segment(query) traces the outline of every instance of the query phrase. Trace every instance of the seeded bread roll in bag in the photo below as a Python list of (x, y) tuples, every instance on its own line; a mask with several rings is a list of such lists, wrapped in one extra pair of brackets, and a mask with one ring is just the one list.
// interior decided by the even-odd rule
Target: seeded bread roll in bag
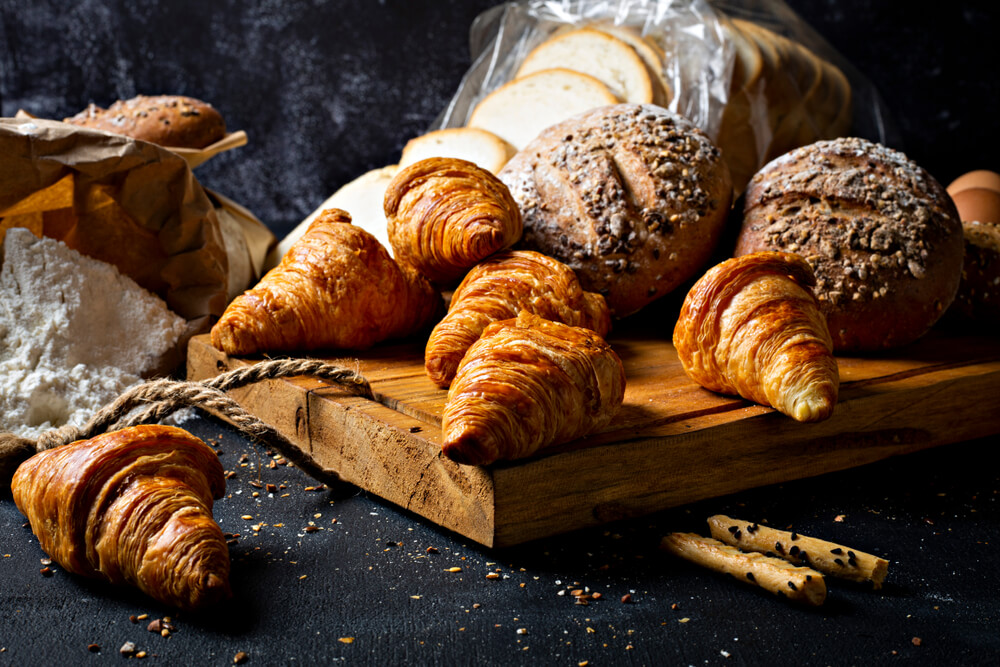
[(199, 439), (179, 428), (161, 425), (142, 425), (104, 434), (40, 452), (22, 464), (13, 477), (12, 494), (18, 509), (26, 516), (43, 550), (66, 571), (120, 585), (131, 585), (163, 603), (187, 610), (201, 609), (229, 597), (230, 562), (226, 541), (212, 514), (213, 499), (220, 499), (225, 491), (224, 471), (215, 452)]
[(210, 104), (190, 97), (169, 95), (151, 96), (140, 95), (128, 100), (119, 100), (106, 109), (91, 104), (84, 110), (72, 117), (63, 120), (67, 123), (128, 136), (167, 147), (186, 148), (203, 148), (225, 137), (225, 123), (220, 113)]
[(265, 352), (328, 349), (365, 349), (383, 340), (408, 336), (425, 328), (441, 306), (440, 296), (426, 280), (410, 267), (398, 265), (371, 234), (350, 223), (350, 215), (340, 209), (327, 209), (315, 220), (306, 232), (289, 250), (279, 265), (266, 274), (254, 288), (233, 300), (211, 332), (212, 345), (230, 355), (247, 355)]
[(590, 330), (549, 321), (523, 311), (515, 319), (491, 323), (464, 357), (450, 388), (443, 415), (444, 454), (458, 463), (477, 465), (527, 457), (547, 447), (577, 439), (609, 423), (624, 399), (625, 375), (621, 361), (603, 338)]
[(384, 201), (389, 237), (395, 256), (400, 262), (412, 266), (433, 282), (444, 285), (456, 283), (473, 266), (487, 257), (510, 246), (520, 238), (522, 231), (521, 215), (506, 186), (491, 173), (468, 161), (455, 158), (427, 158), (399, 171), (388, 185)]
[(727, 260), (714, 267), (695, 283), (686, 297), (673, 333), (673, 343), (686, 374), (703, 387), (720, 393), (734, 394), (774, 408), (798, 421), (821, 421), (831, 415), (837, 400), (839, 381), (839, 372), (826, 322), (809, 287), (814, 281), (810, 267), (801, 257), (789, 253), (761, 252)]
[(425, 368), (429, 378), (443, 388), (449, 385), (465, 353), (491, 322), (513, 318), (523, 310), (552, 321), (590, 329), (605, 337), (611, 328), (610, 314), (603, 297), (583, 290), (573, 271), (556, 260), (533, 251), (504, 251), (482, 262), (472, 269), (455, 291), (445, 318), (434, 327), (425, 349)]

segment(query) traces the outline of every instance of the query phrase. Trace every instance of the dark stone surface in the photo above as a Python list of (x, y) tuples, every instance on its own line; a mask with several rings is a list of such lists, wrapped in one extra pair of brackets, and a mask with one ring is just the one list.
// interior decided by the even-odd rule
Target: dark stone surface
[[(292, 468), (260, 469), (260, 481), (287, 484), (287, 495), (251, 497), (263, 453), (223, 425), (200, 417), (185, 426), (219, 445), (225, 467), (238, 472), (215, 511), (224, 531), (242, 535), (232, 548), (234, 600), (204, 615), (176, 614), (132, 591), (112, 589), (56, 570), (51, 578), (39, 574), (41, 551), (9, 497), (0, 498), (0, 665), (86, 664), (122, 661), (117, 649), (130, 640), (159, 664), (230, 664), (238, 650), (248, 653), (250, 665), (351, 663), (358, 664), (761, 664), (994, 664), (1000, 655), (998, 550), (1000, 473), (989, 463), (995, 441), (957, 444), (849, 471), (735, 495), (631, 521), (501, 551), (486, 550), (351, 487), (306, 493), (310, 481)], [(4, 116), (23, 108), (42, 116), (63, 117), (87, 105), (145, 92), (184, 93), (209, 100), (222, 109), (231, 127), (249, 132), (251, 144), (216, 159), (198, 170), (200, 181), (248, 206), (281, 236), (341, 184), (365, 171), (395, 161), (401, 146), (435, 118), (468, 67), (467, 30), (474, 16), (492, 2), (332, 1), (125, 1), (35, 2), (0, 0), (0, 102)], [(895, 118), (907, 152), (944, 182), (973, 167), (998, 168), (997, 15), (993, 1), (941, 4), (795, 1), (792, 6), (878, 86)], [(881, 593), (831, 581), (828, 603), (820, 610), (805, 610), (659, 555), (657, 542), (668, 530), (705, 530), (704, 518), (717, 511), (846, 543), (891, 558), (889, 582)], [(176, 633), (164, 639), (129, 621), (129, 615), (173, 616)], [(576, 606), (567, 590), (587, 586), (603, 595), (588, 606)], [(324, 531), (302, 532), (311, 520)]]

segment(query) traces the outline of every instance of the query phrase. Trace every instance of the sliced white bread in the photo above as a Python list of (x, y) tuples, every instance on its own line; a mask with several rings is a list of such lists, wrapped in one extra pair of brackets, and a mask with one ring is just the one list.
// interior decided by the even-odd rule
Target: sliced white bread
[(289, 233), (271, 252), (266, 259), (264, 268), (265, 272), (277, 265), (288, 250), (307, 230), (312, 221), (316, 219), (322, 211), (331, 208), (338, 208), (348, 212), (352, 218), (352, 223), (373, 234), (391, 255), (392, 249), (388, 239), (387, 226), (383, 204), (386, 188), (398, 169), (398, 165), (390, 165), (366, 173), (341, 187)]
[(661, 48), (652, 40), (644, 38), (639, 30), (631, 27), (607, 24), (598, 24), (596, 28), (624, 42), (633, 48), (645, 65), (653, 87), (653, 103), (664, 107), (668, 106), (672, 98), (672, 89), (663, 74), (665, 54)]
[(593, 108), (618, 103), (618, 99), (607, 87), (594, 77), (564, 68), (554, 68), (533, 73), (509, 82), (491, 93), (477, 104), (471, 113), (468, 126), (485, 129), (500, 137), (519, 150), (532, 140), (544, 129), (565, 119)]
[(653, 102), (653, 86), (645, 64), (633, 48), (621, 40), (604, 32), (590, 28), (583, 28), (553, 36), (535, 47), (526, 57), (516, 74), (515, 79), (551, 68), (566, 68), (590, 75), (605, 84), (614, 95), (624, 102), (641, 104)]
[(439, 157), (458, 158), (472, 162), (484, 169), (496, 174), (516, 152), (513, 146), (491, 132), (477, 127), (459, 127), (433, 131), (410, 140), (403, 149), (398, 167), (402, 169), (412, 164), (428, 158)]

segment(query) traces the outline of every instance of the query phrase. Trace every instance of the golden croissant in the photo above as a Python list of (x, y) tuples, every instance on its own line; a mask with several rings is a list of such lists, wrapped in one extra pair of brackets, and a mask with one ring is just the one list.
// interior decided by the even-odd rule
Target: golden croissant
[(221, 498), (225, 490), (224, 471), (215, 452), (201, 440), (179, 428), (159, 425), (142, 425), (108, 433), (38, 453), (19, 467), (12, 481), (13, 500), (29, 522), (43, 550), (67, 571), (117, 584), (130, 584), (163, 603), (191, 611), (230, 597), (229, 578), (230, 563), (226, 541), (212, 514), (213, 499)]
[(523, 229), (520, 212), (507, 187), (490, 172), (468, 161), (452, 158), (429, 158), (413, 164), (397, 173), (387, 188), (384, 201), (390, 243), (398, 260), (414, 267), (433, 282), (441, 284), (453, 284), (473, 266), (490, 255), (514, 244), (520, 237)]
[(484, 465), (497, 461), (527, 457), (547, 447), (577, 439), (608, 424), (623, 402), (625, 385), (625, 374), (621, 361), (604, 339), (591, 330), (550, 321), (523, 311), (515, 319), (492, 322), (464, 357), (450, 388), (443, 414), (443, 453), (451, 459), (462, 464)]
[(522, 309), (549, 320), (593, 330), (601, 336), (606, 336), (611, 326), (610, 311), (601, 295), (583, 290), (573, 270), (557, 260), (533, 251), (506, 251), (497, 254), (475, 266), (466, 276), (453, 295), (447, 315), (432, 331), (425, 350), (425, 369), (431, 380), (443, 388), (449, 385), (464, 354), (490, 322), (514, 318)]
[(340, 209), (328, 209), (321, 214), (286, 254), (279, 265), (266, 274), (257, 286), (234, 299), (211, 331), (211, 344), (231, 355), (247, 355), (261, 352), (328, 349), (364, 349), (386, 339), (408, 336), (426, 327), (441, 305), (440, 296), (427, 280), (408, 267), (398, 265), (370, 233), (350, 223), (350, 215)]
[(727, 260), (712, 268), (692, 287), (685, 300), (673, 334), (673, 342), (686, 374), (703, 387), (720, 393), (735, 394), (764, 405), (770, 406), (799, 421), (819, 421), (830, 417), (837, 399), (839, 382), (838, 365), (832, 353), (832, 341), (826, 321), (810, 288), (815, 282), (813, 272), (804, 259), (794, 254), (778, 252), (759, 252)]

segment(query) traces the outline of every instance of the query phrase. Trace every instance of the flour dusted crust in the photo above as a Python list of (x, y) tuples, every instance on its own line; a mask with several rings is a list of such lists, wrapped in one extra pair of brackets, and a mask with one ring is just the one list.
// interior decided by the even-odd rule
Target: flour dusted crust
[(620, 104), (592, 110), (551, 127), (518, 153), (500, 173), (522, 211), (525, 230), (521, 246), (552, 256), (574, 269), (585, 289), (603, 294), (616, 317), (627, 316), (666, 294), (695, 274), (707, 260), (718, 240), (730, 208), (732, 189), (729, 173), (718, 148), (688, 120), (657, 106)]
[(738, 548), (780, 558), (798, 565), (806, 565), (831, 576), (857, 582), (870, 582), (875, 590), (881, 588), (888, 569), (888, 560), (831, 542), (728, 517), (724, 515), (714, 515), (708, 519), (711, 535), (716, 539)]
[(730, 575), (739, 581), (762, 588), (774, 594), (796, 602), (813, 606), (822, 605), (826, 597), (826, 587), (823, 575), (811, 568), (793, 565), (785, 561), (758, 553), (745, 553), (718, 540), (691, 533), (672, 533), (661, 540), (661, 548), (671, 554), (712, 570)]
[(128, 136), (167, 147), (190, 148), (203, 148), (223, 138), (225, 134), (225, 123), (220, 113), (208, 103), (190, 97), (167, 95), (155, 96), (138, 96), (128, 100), (119, 100), (106, 109), (90, 104), (88, 108), (64, 121), (68, 123)]
[(753, 177), (746, 194), (743, 223), (735, 250), (736, 256), (769, 249), (802, 255), (816, 273), (815, 293), (825, 313), (836, 351), (880, 350), (899, 346), (919, 338), (937, 321), (952, 302), (958, 288), (963, 256), (962, 227), (953, 203), (939, 183), (902, 153), (856, 137), (814, 143), (792, 151), (768, 164)]

